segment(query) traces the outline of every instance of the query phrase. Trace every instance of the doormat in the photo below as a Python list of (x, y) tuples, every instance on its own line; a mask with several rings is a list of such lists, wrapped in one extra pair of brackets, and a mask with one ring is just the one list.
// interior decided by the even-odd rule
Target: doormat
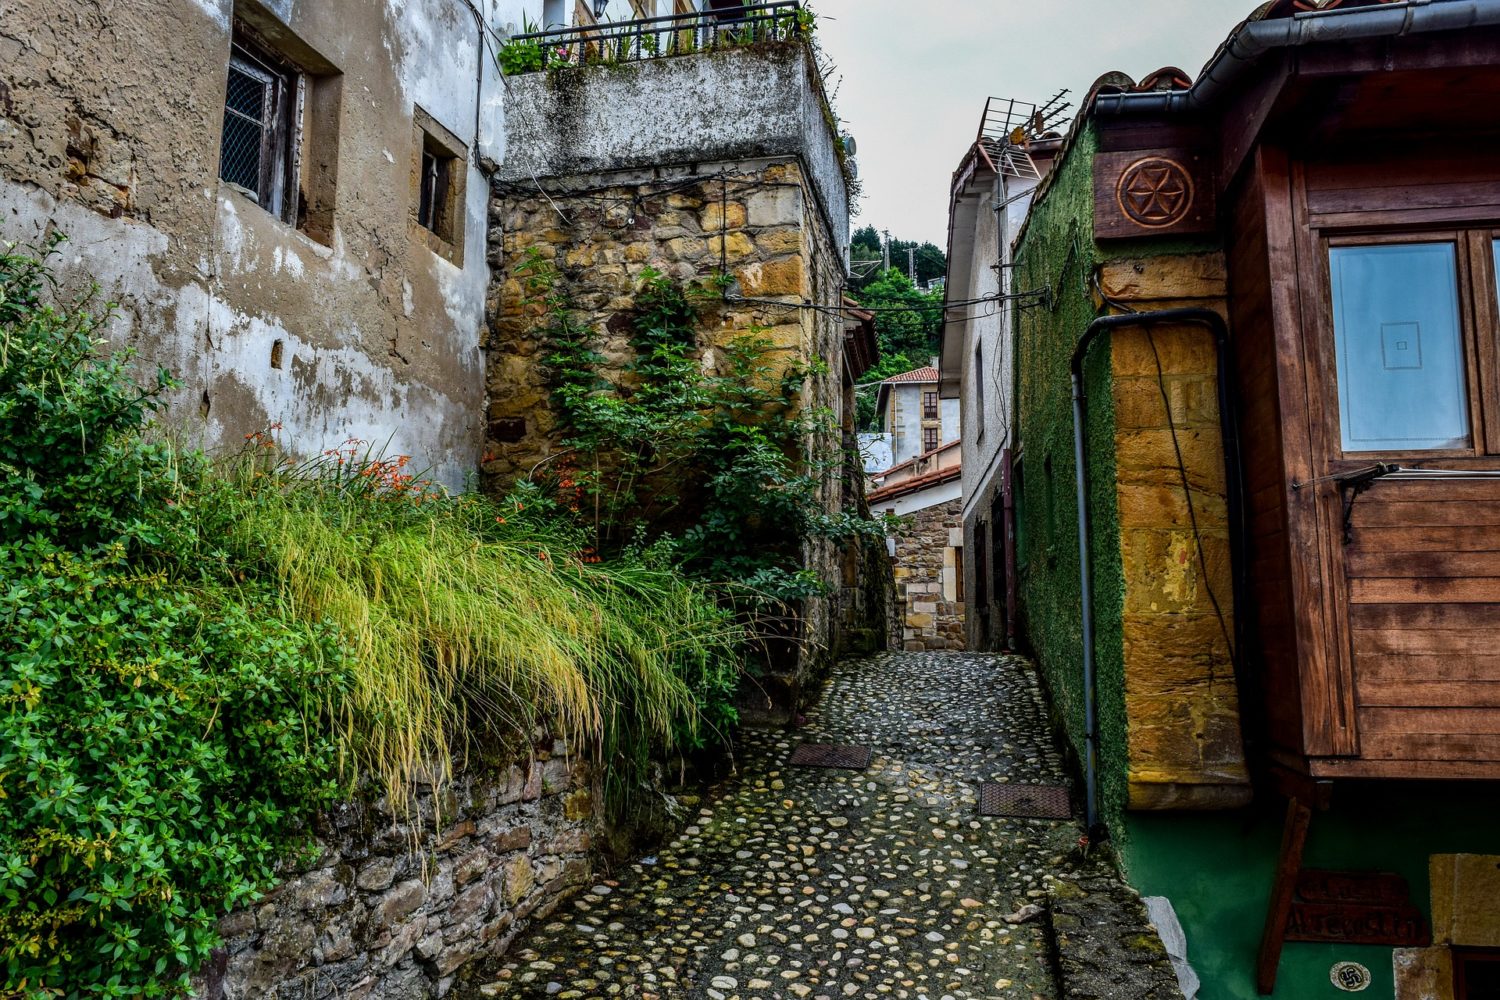
[(979, 814), (983, 816), (1052, 819), (1068, 819), (1071, 815), (1071, 807), (1067, 788), (1061, 786), (996, 783), (982, 783), (979, 792)]
[(791, 766), (863, 770), (869, 767), (873, 757), (873, 751), (871, 747), (828, 744), (801, 744), (796, 748), (789, 762)]

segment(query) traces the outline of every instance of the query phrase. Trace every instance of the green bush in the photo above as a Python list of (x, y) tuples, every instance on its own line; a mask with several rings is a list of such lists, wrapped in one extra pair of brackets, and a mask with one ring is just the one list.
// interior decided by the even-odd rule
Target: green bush
[(0, 257), (0, 795), (0, 955), (7, 987), (35, 997), (173, 996), (214, 943), (217, 917), (270, 883), (274, 864), (296, 846), (309, 814), (334, 795), (335, 747), (322, 733), (312, 693), (344, 686), (346, 661), (332, 633), (279, 615), (255, 588), (213, 586), (182, 565), (196, 544), (194, 525), (182, 506), (180, 469), (165, 446), (144, 443), (138, 433), (167, 377), (145, 390), (129, 380), (129, 357), (100, 359), (91, 336), (100, 318), (84, 306), (48, 307), (48, 274), (35, 258), (8, 252)]
[(651, 269), (645, 271), (630, 315), (633, 358), (623, 373), (613, 374), (559, 283), (555, 265), (533, 252), (517, 268), (532, 301), (544, 305), (549, 387), (575, 457), (550, 464), (547, 487), (573, 496), (576, 521), (600, 547), (614, 552), (647, 537), (670, 550), (677, 565), (694, 578), (710, 583), (752, 616), (766, 621), (827, 589), (805, 562), (807, 541), (882, 537), (884, 523), (854, 512), (831, 512), (821, 486), (846, 458), (823, 448), (836, 439), (832, 413), (804, 405), (804, 382), (827, 373), (823, 361), (790, 365), (774, 345), (753, 330), (719, 349), (717, 370), (705, 370), (699, 338), (702, 304), (720, 300), (713, 289), (690, 289)]

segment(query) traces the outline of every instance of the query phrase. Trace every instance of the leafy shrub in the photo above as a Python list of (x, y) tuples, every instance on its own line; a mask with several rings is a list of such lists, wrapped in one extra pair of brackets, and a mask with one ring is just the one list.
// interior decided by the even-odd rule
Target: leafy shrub
[(4, 989), (32, 997), (147, 997), (176, 995), (216, 941), (216, 920), (273, 883), (277, 863), (311, 845), (305, 833), (311, 814), (366, 781), (399, 806), (414, 779), (441, 780), (459, 758), (542, 724), (595, 747), (612, 804), (626, 809), (656, 746), (694, 746), (728, 723), (742, 631), (703, 586), (683, 581), (661, 549), (633, 549), (605, 563), (585, 545), (580, 529), (557, 521), (565, 506), (524, 493), (505, 504), (447, 494), (405, 472), (406, 460), (375, 457), (352, 445), (310, 463), (292, 464), (265, 434), (251, 434), (246, 454), (216, 465), (141, 436), (169, 376), (136, 386), (129, 356), (100, 357), (94, 334), (102, 318), (81, 302), (60, 306), (41, 260), (8, 250), (0, 260), (0, 953)]
[(334, 636), (323, 629), (279, 617), (255, 589), (211, 586), (183, 569), (180, 558), (194, 546), (193, 526), (180, 507), (180, 471), (167, 448), (142, 442), (138, 428), (154, 405), (154, 392), (130, 382), (127, 358), (99, 359), (91, 338), (99, 317), (80, 304), (56, 309), (43, 303), (49, 280), (38, 259), (9, 252), (0, 257), (0, 797), (0, 958), (7, 983), (36, 997), (173, 996), (214, 944), (217, 917), (270, 883), (275, 862), (296, 845), (308, 815), (333, 794), (334, 747), (318, 731), (307, 693), (341, 689), (346, 661)]
[(825, 586), (805, 564), (803, 545), (810, 539), (833, 540), (884, 534), (881, 522), (849, 512), (832, 512), (819, 486), (845, 456), (816, 453), (807, 443), (833, 438), (830, 413), (803, 406), (802, 389), (807, 377), (825, 374), (820, 362), (787, 365), (770, 342), (752, 331), (720, 349), (718, 371), (706, 371), (700, 361), (698, 306), (691, 291), (649, 268), (644, 274), (631, 319), (633, 359), (624, 373), (609, 378), (590, 332), (579, 321), (551, 263), (533, 252), (518, 268), (530, 299), (545, 306), (549, 384), (570, 445), (582, 458), (553, 476), (558, 488), (580, 490), (579, 519), (601, 547), (617, 549), (645, 536), (669, 540), (677, 563), (691, 575), (728, 591), (742, 608), (786, 606), (824, 592)]

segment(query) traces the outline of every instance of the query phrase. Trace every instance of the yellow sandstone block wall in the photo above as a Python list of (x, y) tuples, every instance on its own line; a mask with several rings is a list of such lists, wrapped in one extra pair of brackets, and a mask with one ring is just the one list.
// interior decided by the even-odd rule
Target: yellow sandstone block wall
[[(1227, 808), (1249, 801), (1250, 790), (1241, 737), (1235, 676), (1229, 648), (1235, 629), (1222, 440), (1216, 392), (1216, 357), (1211, 333), (1198, 325), (1122, 329), (1112, 336), (1112, 367), (1120, 544), (1125, 586), (1123, 628), (1130, 808)], [(1112, 297), (1140, 311), (1201, 303), (1222, 307), (1223, 267), (1217, 255), (1157, 258), (1106, 267), (1101, 281)]]
[[(709, 294), (700, 312), (706, 366), (719, 363), (717, 349), (749, 333), (769, 340), (785, 354), (785, 364), (806, 363), (814, 354), (839, 351), (841, 343), (821, 327), (840, 324), (799, 306), (812, 298), (821, 272), (837, 268), (842, 257), (821, 238), (811, 188), (795, 161), (734, 165), (694, 177), (631, 174), (546, 181), (548, 196), (529, 186), (496, 190), (491, 210), (500, 222), (493, 233), (490, 262), (496, 276), (489, 299), (487, 440), (483, 470), (488, 483), (502, 487), (557, 451), (559, 431), (546, 388), (544, 367), (546, 306), (529, 299), (520, 267), (530, 254), (538, 254), (557, 269), (561, 288), (572, 300), (574, 316), (594, 333), (599, 352), (623, 369), (631, 358), (629, 320), (635, 297), (647, 268), (708, 289), (722, 267), (735, 280), (739, 297), (777, 302), (722, 303)], [(816, 396), (831, 399), (837, 391), (814, 385)]]

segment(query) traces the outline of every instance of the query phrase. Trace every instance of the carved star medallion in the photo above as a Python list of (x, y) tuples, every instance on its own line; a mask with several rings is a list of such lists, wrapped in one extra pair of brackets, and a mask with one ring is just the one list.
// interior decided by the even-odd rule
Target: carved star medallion
[(1121, 175), (1117, 188), (1117, 201), (1123, 214), (1137, 224), (1146, 228), (1165, 228), (1181, 222), (1191, 210), (1194, 198), (1194, 186), (1190, 175), (1178, 162), (1162, 157), (1148, 157), (1131, 164)]

